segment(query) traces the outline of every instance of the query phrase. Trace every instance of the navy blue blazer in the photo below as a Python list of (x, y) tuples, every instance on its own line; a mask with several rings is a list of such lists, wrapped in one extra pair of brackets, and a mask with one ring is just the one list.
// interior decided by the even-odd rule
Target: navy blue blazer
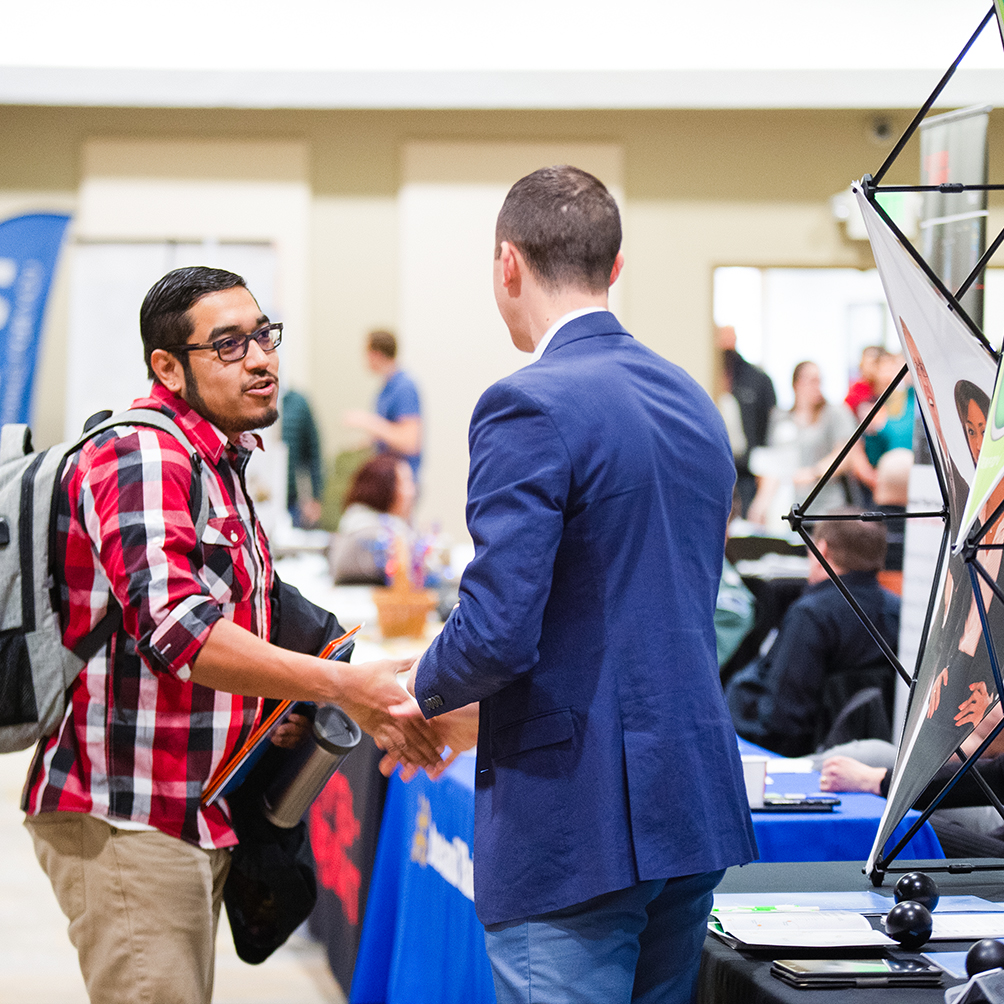
[(560, 328), (539, 360), (492, 385), (480, 399), (471, 421), (467, 521), (477, 552), (461, 581), (459, 605), (420, 662), (415, 695), (428, 717), (480, 700), (474, 848), (475, 903), (481, 921), (490, 924), (554, 910), (643, 881), (705, 872), (750, 861), (756, 854), (736, 738), (719, 683), (713, 619), (735, 472), (724, 424), (708, 395), (685, 372), (638, 343), (606, 311), (580, 316)]

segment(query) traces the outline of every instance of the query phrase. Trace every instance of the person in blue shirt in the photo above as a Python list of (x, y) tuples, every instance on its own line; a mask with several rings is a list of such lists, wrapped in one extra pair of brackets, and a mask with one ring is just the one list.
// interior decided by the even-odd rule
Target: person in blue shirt
[(396, 365), (397, 345), (395, 336), (388, 331), (378, 330), (370, 333), (367, 340), (367, 364), (370, 370), (384, 379), (384, 385), (377, 399), (375, 414), (361, 411), (348, 411), (345, 416), (345, 425), (362, 430), (372, 438), (378, 452), (395, 452), (408, 461), (417, 481), (421, 458), (422, 429), (419, 395), (414, 381)]

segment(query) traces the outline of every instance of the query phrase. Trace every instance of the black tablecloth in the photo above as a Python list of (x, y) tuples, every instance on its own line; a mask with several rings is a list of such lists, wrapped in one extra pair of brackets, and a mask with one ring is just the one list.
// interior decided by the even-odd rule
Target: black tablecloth
[(378, 767), (382, 754), (369, 735), (364, 736), (312, 806), (308, 816), (312, 847), (317, 865), (318, 900), (309, 922), (311, 934), (326, 947), (331, 971), (347, 995), (351, 985), (381, 821), (386, 785)]
[[(895, 1004), (944, 1002), (944, 989), (962, 983), (945, 974), (942, 988), (879, 988), (805, 991), (791, 987), (770, 975), (771, 958), (816, 957), (847, 957), (849, 953), (844, 949), (822, 952), (815, 950), (798, 953), (788, 948), (775, 954), (742, 952), (733, 949), (709, 934), (704, 947), (697, 999), (700, 1004), (803, 1004), (818, 999), (826, 1004)], [(724, 893), (745, 893), (863, 890), (873, 888), (862, 872), (863, 862), (812, 862), (808, 863), (755, 864), (729, 870), (717, 891)], [(993, 862), (1000, 866), (998, 871), (951, 874), (931, 872), (943, 895), (976, 895), (994, 901), (1004, 899), (1004, 860), (992, 862), (986, 859), (978, 863), (982, 868)], [(970, 943), (933, 942), (924, 947), (932, 951), (966, 951)], [(945, 866), (948, 862), (896, 862), (899, 867), (915, 866), (922, 871), (927, 864)], [(889, 874), (882, 890), (889, 894), (899, 874)], [(952, 860), (952, 868), (965, 868), (963, 862)]]

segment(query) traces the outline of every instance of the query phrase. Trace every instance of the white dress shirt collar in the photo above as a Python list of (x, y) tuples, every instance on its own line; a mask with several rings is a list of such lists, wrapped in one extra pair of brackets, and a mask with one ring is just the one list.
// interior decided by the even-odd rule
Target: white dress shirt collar
[(572, 320), (590, 313), (607, 310), (609, 308), (598, 306), (589, 306), (570, 311), (561, 317), (550, 327), (536, 347), (532, 355), (531, 363), (539, 360), (554, 336), (563, 326)]

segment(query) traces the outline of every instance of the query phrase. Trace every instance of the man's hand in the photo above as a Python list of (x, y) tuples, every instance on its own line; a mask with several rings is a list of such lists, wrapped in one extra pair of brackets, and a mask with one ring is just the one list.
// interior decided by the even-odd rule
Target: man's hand
[(432, 719), (430, 723), (439, 739), (444, 745), (449, 747), (451, 754), (447, 762), (451, 762), (458, 754), (474, 747), (478, 740), (479, 718), (479, 703), (473, 703)]
[(433, 770), (442, 763), (440, 756), (443, 746), (430, 724), (426, 722), (416, 701), (398, 684), (397, 675), (412, 666), (412, 660), (388, 659), (358, 665), (338, 664), (344, 675), (341, 681), (349, 696), (338, 701), (343, 710), (359, 724), (361, 728), (373, 737), (377, 745), (402, 763)]
[(343, 424), (349, 428), (358, 430), (366, 434), (366, 445), (371, 444), (376, 435), (376, 431), (373, 426), (371, 413), (360, 410), (350, 410), (343, 413)]
[(323, 512), (322, 504), (318, 499), (309, 498), (300, 505), (300, 520), (304, 527), (309, 528), (315, 527), (320, 520)]
[(295, 748), (307, 733), (311, 723), (307, 717), (299, 714), (291, 714), (276, 729), (271, 738), (272, 744), (287, 749)]
[[(440, 760), (431, 770), (426, 766), (427, 773), (435, 780), (455, 759), (458, 755), (476, 745), (478, 736), (479, 704), (474, 703), (433, 718), (427, 723), (435, 733), (440, 753), (448, 745), (451, 754), (444, 760)], [(406, 781), (411, 780), (420, 765), (407, 762), (388, 749), (388, 755), (382, 758), (379, 767), (384, 776), (390, 777), (398, 763), (402, 766), (401, 776)], [(405, 682), (406, 689), (412, 700), (403, 702), (389, 709), (393, 715), (407, 715), (414, 700), (415, 683), (420, 657), (412, 663)]]
[[(438, 716), (428, 722), (437, 737), (440, 750), (449, 746), (450, 754), (431, 769), (425, 768), (431, 778), (435, 779), (454, 761), (459, 754), (475, 746), (478, 738), (479, 704), (473, 703), (458, 709)], [(406, 781), (411, 780), (417, 770), (416, 765), (405, 763), (395, 755), (388, 753), (381, 761), (379, 767), (384, 776), (390, 777), (398, 763), (402, 764), (401, 776)], [(402, 713), (407, 706), (403, 704), (391, 709), (393, 714)]]
[(847, 756), (829, 757), (823, 764), (820, 779), (820, 791), (849, 792), (854, 791), (869, 792), (877, 795), (881, 794), (881, 784), (887, 772), (884, 768), (871, 767)]
[(412, 659), (387, 659), (354, 666), (341, 662), (325, 660), (275, 647), (230, 621), (223, 618), (214, 624), (192, 667), (191, 682), (229, 693), (336, 704), (374, 738), (377, 744), (404, 762), (432, 769), (440, 762), (441, 745), (431, 726), (424, 719), (417, 704), (397, 682), (397, 674), (406, 672)]

